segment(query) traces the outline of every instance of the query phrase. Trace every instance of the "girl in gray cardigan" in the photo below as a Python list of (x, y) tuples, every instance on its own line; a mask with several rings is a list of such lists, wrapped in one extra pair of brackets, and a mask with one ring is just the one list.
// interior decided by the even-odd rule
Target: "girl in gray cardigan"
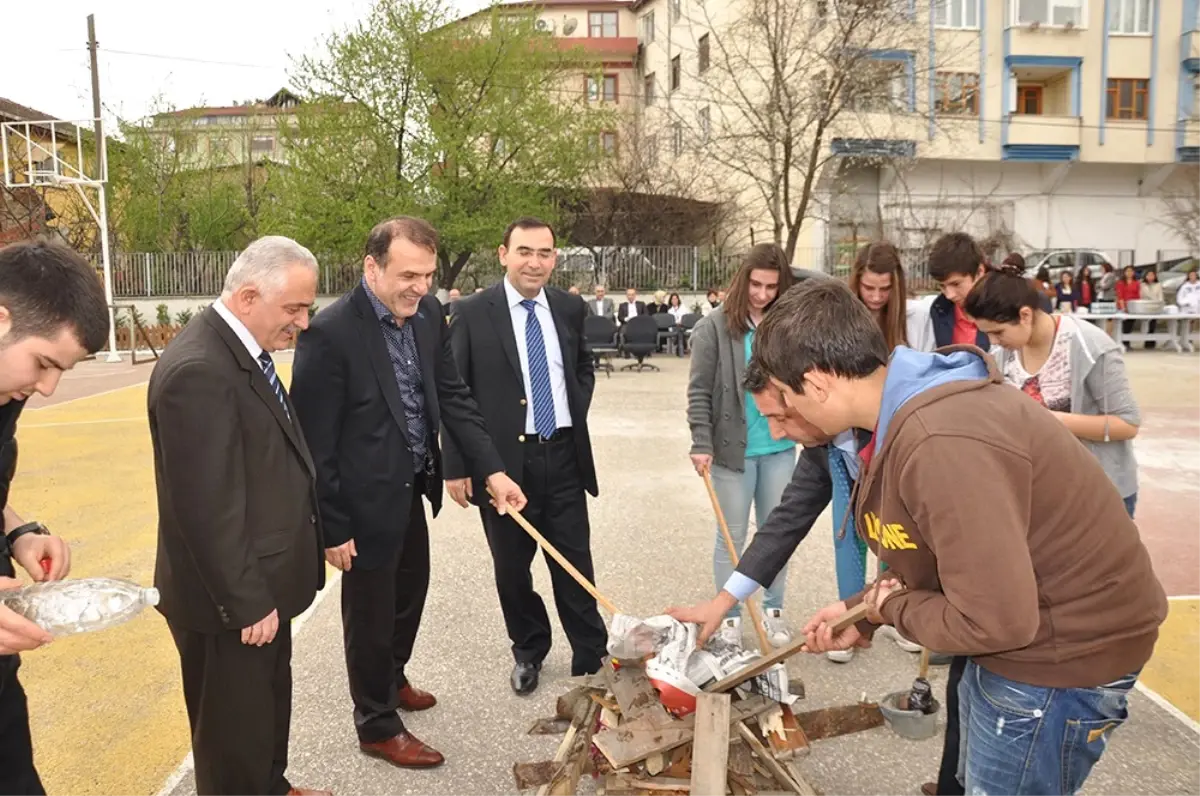
[[(709, 474), (739, 556), (747, 541), (751, 504), (755, 509), (759, 529), (779, 502), (795, 468), (795, 445), (789, 439), (773, 437), (769, 424), (746, 392), (743, 381), (756, 327), (773, 302), (792, 285), (794, 278), (783, 251), (773, 243), (753, 246), (732, 281), (725, 301), (695, 325), (691, 339), (692, 356), (688, 389), (688, 420), (692, 436), (691, 459), (698, 474)], [(782, 570), (763, 596), (764, 623), (769, 641), (776, 647), (790, 642), (790, 633), (781, 613), (787, 572)], [(717, 589), (722, 588), (735, 569), (720, 531), (714, 539), (714, 575)], [(740, 606), (735, 606), (722, 624), (721, 636), (732, 642), (741, 644)]]
[(1038, 290), (1019, 271), (1003, 266), (977, 282), (965, 302), (964, 310), (997, 346), (992, 352), (1006, 380), (1046, 406), (1093, 452), (1122, 497), (1131, 518), (1134, 514), (1138, 490), (1137, 465), (1132, 443), (1142, 419), (1127, 377), (1120, 346), (1098, 327), (1068, 315), (1054, 316), (1042, 311)]

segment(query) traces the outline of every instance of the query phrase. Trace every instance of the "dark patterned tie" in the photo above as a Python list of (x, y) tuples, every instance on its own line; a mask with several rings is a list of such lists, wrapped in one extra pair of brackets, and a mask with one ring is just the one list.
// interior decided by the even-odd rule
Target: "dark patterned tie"
[(290, 416), (282, 385), (277, 375), (273, 361), (269, 353), (264, 350), (258, 355), (258, 360), (263, 372), (289, 420)]
[(532, 399), (535, 429), (540, 437), (549, 438), (556, 432), (557, 426), (550, 375), (542, 330), (535, 311), (536, 301), (527, 299), (520, 302), (528, 312), (525, 333)]

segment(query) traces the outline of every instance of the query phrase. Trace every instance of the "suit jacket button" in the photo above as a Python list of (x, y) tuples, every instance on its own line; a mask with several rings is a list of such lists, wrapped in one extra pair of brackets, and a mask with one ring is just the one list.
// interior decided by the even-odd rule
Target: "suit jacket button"
[(405, 488), (411, 488), (412, 484), (410, 482), (406, 482), (404, 485)]
[(527, 440), (524, 434), (522, 434), (518, 436), (518, 441), (523, 443)]
[(521, 406), (526, 406), (527, 404), (527, 400), (523, 398), (519, 401)]
[(316, 524), (317, 520), (317, 516), (315, 514), (311, 514), (313, 515), (310, 515), (310, 523), (312, 524)]

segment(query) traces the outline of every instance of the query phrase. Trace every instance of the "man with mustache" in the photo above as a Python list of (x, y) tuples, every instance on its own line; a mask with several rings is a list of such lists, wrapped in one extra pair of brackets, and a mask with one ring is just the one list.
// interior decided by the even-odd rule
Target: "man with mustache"
[(412, 685), (405, 674), (424, 608), (430, 577), (429, 538), (423, 496), (436, 516), (441, 507), (443, 472), (439, 430), (461, 451), (471, 471), (492, 490), (497, 511), (525, 507), (524, 494), (506, 474), (470, 391), (459, 377), (440, 303), (429, 292), (437, 262), (438, 232), (421, 218), (397, 217), (377, 223), (366, 241), (362, 282), (318, 315), (297, 344), (292, 390), (298, 417), (313, 450), (328, 562), (342, 571), (342, 612), (345, 652), (360, 751), (403, 768), (426, 768), (441, 765), (443, 756), (407, 731), (398, 711), (422, 711), (435, 706), (435, 696)]
[(229, 269), (221, 296), (181, 332), (164, 351), (149, 381), (148, 406), (157, 488), (159, 520), (155, 583), (161, 594), (160, 612), (164, 615), (180, 656), (198, 794), (325, 793), (292, 788), (286, 777), (291, 710), (291, 620), (307, 608), (324, 582), (323, 544), (313, 463), (292, 402), (278, 377), (271, 352), (287, 348), (307, 323), (317, 287), (317, 263), (311, 252), (287, 237), (269, 236), (250, 243)]
[[(27, 399), (34, 394), (52, 396), (64, 372), (103, 346), (109, 331), (109, 317), (104, 292), (93, 268), (79, 255), (65, 246), (41, 241), (9, 245), (0, 250), (0, 504), (3, 508), (0, 542), (0, 589), (18, 589), (14, 561), (36, 582), (64, 579), (70, 568), (69, 545), (37, 522), (24, 522), (7, 500), (17, 463), (16, 425)], [(45, 794), (34, 764), (26, 696), (17, 675), (20, 664), (19, 653), (32, 650), (52, 641), (45, 629), (0, 604), (0, 747), (4, 758), (0, 770), (0, 793)]]

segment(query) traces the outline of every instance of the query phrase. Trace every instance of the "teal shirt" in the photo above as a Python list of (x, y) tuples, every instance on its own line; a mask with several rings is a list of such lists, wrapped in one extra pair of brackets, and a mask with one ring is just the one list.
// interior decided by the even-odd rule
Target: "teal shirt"
[[(758, 410), (751, 393), (745, 392), (745, 414), (747, 426), (747, 445), (745, 454), (747, 458), (768, 455), (794, 449), (795, 443), (787, 439), (776, 440), (772, 437), (768, 421)], [(749, 363), (756, 329), (752, 328), (744, 336), (744, 346), (746, 362)]]

